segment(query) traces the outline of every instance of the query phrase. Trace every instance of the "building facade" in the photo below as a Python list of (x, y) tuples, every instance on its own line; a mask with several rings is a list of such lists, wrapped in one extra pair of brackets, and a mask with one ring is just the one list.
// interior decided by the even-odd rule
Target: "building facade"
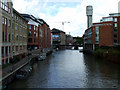
[[(29, 50), (39, 49), (40, 48), (39, 42), (41, 41), (39, 40), (39, 36), (41, 36), (40, 33), (39, 33), (40, 31), (39, 30), (41, 30), (41, 28), (40, 28), (41, 25), (33, 15), (29, 15), (29, 14), (22, 14), (22, 15), (25, 19), (28, 20), (28, 24), (27, 24), (27, 48)], [(41, 33), (43, 33), (41, 32)]]
[(54, 28), (51, 30), (52, 36), (53, 45), (66, 45), (66, 37), (65, 32), (62, 31)]
[(21, 16), (19, 12), (18, 12), (14, 9), (13, 8), (13, 12), (12, 25), (12, 30), (11, 34), (12, 44), (12, 48), (13, 56), (16, 57), (14, 56), (19, 56), (21, 60), (25, 55), (26, 57), (27, 51), (27, 23), (28, 21)]
[[(14, 58), (20, 55), (20, 58), (22, 58), (21, 54), (22, 56), (22, 54), (27, 52), (25, 48), (26, 44), (26, 41), (25, 41), (27, 34), (26, 29), (27, 21), (21, 16), (20, 15), (14, 8), (13, 10), (13, 6), (12, 2), (6, 2), (3, 0), (4, 1), (0, 1), (0, 21), (1, 25), (0, 23), (1, 26), (0, 27), (3, 27), (0, 30), (1, 34), (0, 32), (0, 64), (7, 64), (13, 61)], [(19, 20), (23, 21), (20, 24)], [(20, 31), (21, 29), (21, 33)], [(22, 33), (22, 37), (21, 35)], [(24, 39), (24, 43), (23, 41)]]
[(12, 27), (11, 24), (12, 20), (13, 8), (12, 9), (13, 6), (11, 2), (7, 3), (9, 2), (6, 2), (0, 1), (0, 24), (1, 26), (0, 27), (2, 27), (0, 30), (0, 64), (5, 64), (10, 62), (9, 59), (11, 56), (12, 58), (11, 51), (11, 43), (12, 45), (10, 38), (9, 38), (11, 34), (12, 30), (11, 31)]
[(28, 38), (27, 49), (30, 50), (35, 50), (39, 49), (41, 51), (47, 51), (44, 49), (47, 49), (51, 47), (51, 34), (49, 26), (43, 19), (39, 19), (34, 17), (33, 15), (25, 14), (21, 14), (25, 19), (29, 21), (27, 27)]
[(84, 44), (84, 49), (89, 50), (95, 50), (95, 48), (99, 46), (99, 47), (104, 46), (109, 46), (109, 47), (113, 46), (120, 45), (120, 33), (119, 28), (120, 30), (120, 23), (119, 25), (120, 21), (120, 15), (117, 13), (113, 14), (109, 14), (111, 15), (108, 17), (103, 17), (100, 21), (99, 23), (93, 23), (93, 26), (89, 28), (86, 30), (85, 31), (84, 36), (83, 34)]

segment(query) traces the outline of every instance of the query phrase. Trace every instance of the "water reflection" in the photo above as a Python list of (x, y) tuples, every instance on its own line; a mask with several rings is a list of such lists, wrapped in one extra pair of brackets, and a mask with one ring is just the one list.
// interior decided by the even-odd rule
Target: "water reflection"
[(85, 87), (93, 87), (91, 88), (95, 87), (99, 87), (108, 88), (120, 87), (120, 82), (119, 84), (120, 80), (120, 77), (119, 79), (120, 73), (120, 66), (117, 64), (107, 61), (99, 59), (97, 59), (90, 55), (84, 55), (84, 61), (86, 68), (86, 72), (87, 72), (86, 76), (87, 80), (87, 86)]
[(118, 87), (120, 86), (120, 80), (119, 75), (120, 77), (120, 73), (119, 69), (120, 69), (119, 65), (111, 63), (112, 62), (107, 62), (103, 60), (97, 59), (90, 55), (85, 55), (81, 53), (80, 54), (78, 50), (63, 50), (55, 52), (53, 54), (48, 57), (47, 56), (47, 60), (40, 62), (36, 62), (33, 66), (33, 71), (31, 75), (27, 80), (21, 81), (15, 81), (12, 83), (11, 83), (10, 87), (18, 88), (22, 87), (20, 88), (90, 88), (101, 87), (105, 88)]

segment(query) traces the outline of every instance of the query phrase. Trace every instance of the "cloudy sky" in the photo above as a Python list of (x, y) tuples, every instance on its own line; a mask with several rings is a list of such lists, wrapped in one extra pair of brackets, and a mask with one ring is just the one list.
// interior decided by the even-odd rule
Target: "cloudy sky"
[[(70, 31), (70, 34), (73, 36), (82, 36), (84, 32), (87, 27), (86, 7), (88, 5), (92, 5), (93, 7), (93, 22), (99, 22), (102, 17), (105, 17), (109, 15), (109, 13), (117, 13), (118, 11), (118, 4), (119, 0), (13, 0), (13, 6), (18, 12), (22, 13), (31, 14), (37, 17), (44, 19), (49, 25), (51, 29), (54, 28), (56, 28), (61, 30), (63, 29), (68, 35)], [(64, 27), (62, 26), (62, 22), (66, 22), (64, 24)], [(71, 23), (68, 23), (69, 22)]]

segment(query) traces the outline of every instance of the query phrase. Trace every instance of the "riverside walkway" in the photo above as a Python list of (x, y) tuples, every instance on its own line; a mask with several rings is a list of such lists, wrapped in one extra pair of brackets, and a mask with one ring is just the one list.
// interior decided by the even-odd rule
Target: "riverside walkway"
[(40, 55), (41, 54), (42, 54), (39, 50), (35, 50), (33, 51), (29, 51), (29, 53), (33, 53), (31, 55), (27, 56), (26, 57), (22, 59), (18, 62), (9, 66), (7, 66), (7, 67), (2, 69), (2, 78), (0, 78), (0, 82), (1, 82), (8, 77), (13, 74), (18, 70), (27, 64), (34, 58)]

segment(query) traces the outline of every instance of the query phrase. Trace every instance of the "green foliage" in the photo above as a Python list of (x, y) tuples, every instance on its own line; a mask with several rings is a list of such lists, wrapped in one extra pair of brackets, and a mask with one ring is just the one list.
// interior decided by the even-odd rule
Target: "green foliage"
[(81, 37), (73, 37), (74, 41), (75, 40), (77, 41), (73, 43), (75, 44), (83, 44), (83, 38)]
[[(110, 59), (113, 60), (119, 60), (119, 59), (120, 51), (120, 47), (99, 47), (101, 48), (96, 48), (96, 51), (94, 53), (95, 56), (101, 58), (109, 59), (110, 61)], [(119, 62), (120, 62), (120, 61), (117, 61)]]

